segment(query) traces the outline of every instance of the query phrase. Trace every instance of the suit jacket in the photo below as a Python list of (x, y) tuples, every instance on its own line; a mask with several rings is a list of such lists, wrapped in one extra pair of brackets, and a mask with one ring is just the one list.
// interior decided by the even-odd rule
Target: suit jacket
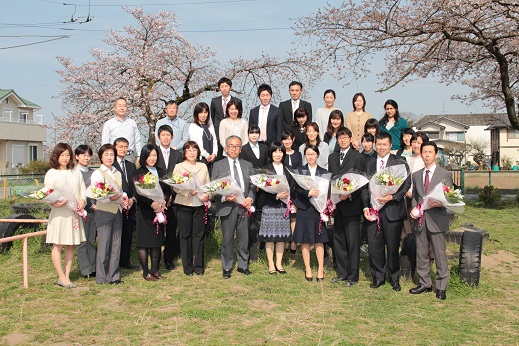
[[(145, 220), (153, 220), (155, 216), (155, 212), (153, 210), (151, 205), (154, 201), (146, 197), (140, 195), (136, 192), (136, 196), (140, 213)], [(166, 184), (160, 181), (160, 185), (164, 194), (166, 202), (168, 201), (171, 195), (171, 188)], [(133, 179), (137, 179), (141, 176), (146, 174), (150, 171), (145, 167), (139, 167), (134, 173)], [(144, 227), (148, 228), (152, 231), (155, 231), (155, 226), (151, 222), (141, 224), (140, 227)], [(166, 172), (159, 167), (156, 167), (159, 177), (162, 177)]]
[[(271, 104), (269, 110), (267, 117), (267, 128), (266, 141), (269, 146), (272, 142), (281, 140), (281, 136), (283, 129), (283, 118), (279, 110), (279, 108)], [(249, 126), (254, 125), (261, 127), (259, 123), (259, 119), (260, 105), (250, 110), (249, 122)]]
[[(256, 205), (258, 210), (260, 210), (264, 207), (286, 207), (286, 204), (281, 201), (276, 199), (277, 194), (273, 194), (265, 192), (262, 189), (260, 194), (257, 194), (257, 198)], [(298, 183), (296, 183), (287, 169), (285, 165), (283, 167), (283, 172), (288, 182), (290, 189), (290, 195), (292, 199), (295, 193), (294, 187)], [(275, 169), (272, 163), (268, 163), (264, 168), (276, 175)]]
[(126, 178), (119, 163), (117, 159), (115, 159), (113, 165), (121, 174), (122, 178), (122, 187), (123, 191), (127, 194), (129, 198), (135, 197), (136, 192), (135, 191), (133, 179), (136, 169), (136, 165), (132, 162), (125, 159), (125, 165), (127, 177)]
[[(218, 96), (220, 97), (216, 97), (211, 100), (210, 111), (210, 116), (211, 120), (214, 125), (215, 129), (215, 133), (218, 139), (219, 139), (219, 126), (220, 122), (224, 119), (224, 111), (222, 105), (222, 96)], [(241, 101), (241, 100), (232, 96), (231, 95), (231, 100), (236, 99)]]
[[(442, 168), (437, 165), (432, 176), (427, 191), (424, 191), (424, 186), (423, 173), (425, 168), (413, 173), (412, 177), (414, 183), (412, 197), (412, 208), (423, 202), (424, 196), (440, 183), (444, 182), (445, 186), (453, 187), (452, 173)], [(449, 230), (449, 226), (446, 208), (443, 207), (439, 208), (432, 208), (424, 211), (424, 215), (421, 227), (418, 222), (415, 222), (417, 231), (427, 230), (433, 233), (445, 232)]]
[[(247, 161), (239, 159), (239, 161), (243, 177), (244, 183), (243, 189), (245, 198), (251, 198), (254, 202), (256, 189), (250, 182), (250, 177), (252, 173), (253, 168), (251, 163)], [(215, 180), (230, 175), (230, 171), (229, 160), (226, 158), (218, 161), (213, 164), (211, 180)], [(218, 195), (216, 197), (217, 202), (216, 215), (219, 216), (225, 216), (229, 214), (234, 206), (237, 206), (237, 204), (233, 202), (222, 201), (222, 197)]]
[(262, 143), (259, 143), (259, 147), (260, 155), (259, 160), (256, 156), (253, 151), (250, 143), (246, 143), (242, 148), (242, 150), (239, 156), (241, 160), (242, 159), (251, 162), (254, 169), (261, 168), (266, 166), (268, 162), (269, 151), (268, 146)]
[(300, 146), (306, 142), (306, 132), (301, 132), (298, 125), (296, 126), (292, 126), (290, 130), (294, 136), (294, 142), (292, 146), (294, 149), (295, 147), (297, 151), (300, 147)]
[[(406, 218), (406, 211), (404, 199), (406, 193), (409, 189), (411, 185), (411, 178), (409, 166), (406, 161), (390, 153), (386, 166), (387, 167), (400, 164), (404, 164), (406, 168), (408, 176), (397, 192), (393, 194), (394, 200), (387, 203), (380, 209), (385, 211), (388, 219), (392, 221), (397, 221)], [(372, 157), (366, 163), (366, 171), (369, 177), (377, 173), (377, 156)], [(368, 207), (371, 205), (369, 187), (362, 191), (362, 195), (364, 207)]]
[(166, 169), (165, 161), (164, 159), (164, 155), (160, 147), (159, 146), (159, 150), (157, 160), (156, 167), (160, 167), (165, 173), (163, 174), (167, 174), (172, 173), (176, 164), (181, 162), (181, 159), (182, 155), (180, 151), (171, 149), (170, 150), (169, 158), (168, 163), (168, 168)]
[[(294, 189), (295, 193), (294, 204), (298, 209), (304, 210), (311, 208), (314, 208), (310, 201), (310, 197), (308, 195), (309, 191), (302, 188), (294, 181)], [(301, 174), (305, 171), (308, 172), (309, 170), (308, 164), (305, 165), (293, 171), (297, 174)], [(317, 176), (328, 173), (328, 171), (320, 166), (317, 166), (316, 175)]]
[[(284, 129), (291, 131), (292, 125), (294, 118), (294, 114), (292, 111), (292, 99), (289, 99), (280, 103), (279, 108), (281, 112), (283, 119)], [(304, 108), (308, 114), (308, 122), (312, 122), (312, 108), (311, 103), (300, 99), (299, 106), (300, 108)]]
[[(351, 148), (350, 148), (346, 154), (341, 165), (340, 162), (340, 152), (335, 152), (329, 155), (328, 160), (328, 168), (332, 175), (332, 179), (354, 170), (363, 173), (366, 171), (365, 161), (361, 154)], [(362, 214), (362, 211), (364, 206), (361, 195), (363, 190), (366, 186), (351, 194), (351, 199), (347, 199), (338, 203), (336, 206), (340, 211), (342, 216), (350, 217)]]
[[(289, 155), (285, 155), (284, 162), (285, 166), (293, 168), (297, 168), (301, 166), (302, 164), (302, 156), (300, 152), (296, 150), (294, 150), (293, 154)], [(289, 162), (289, 157), (290, 155), (291, 164), (290, 166)]]

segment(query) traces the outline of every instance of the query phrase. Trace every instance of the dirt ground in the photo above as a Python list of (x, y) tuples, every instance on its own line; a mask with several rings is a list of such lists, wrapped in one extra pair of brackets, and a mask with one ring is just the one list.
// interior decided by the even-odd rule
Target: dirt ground
[(515, 275), (519, 275), (519, 257), (512, 253), (504, 250), (499, 250), (496, 254), (492, 254), (488, 256), (482, 254), (482, 267), (486, 268), (493, 271), (498, 272), (505, 276)]

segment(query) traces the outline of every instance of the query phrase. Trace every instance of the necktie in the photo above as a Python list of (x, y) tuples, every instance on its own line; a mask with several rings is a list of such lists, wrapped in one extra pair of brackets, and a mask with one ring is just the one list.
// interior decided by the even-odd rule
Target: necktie
[(125, 161), (123, 160), (121, 160), (121, 164), (120, 164), (124, 177), (124, 179), (127, 181), (125, 182), (129, 181), (127, 179), (127, 175), (125, 167)]
[(428, 170), (426, 170), (425, 173), (424, 191), (425, 192), (426, 192), (430, 183), (430, 180), (429, 175), (430, 171)]
[(237, 163), (235, 159), (234, 161), (233, 168), (235, 181), (236, 181), (239, 186), (241, 187), (240, 179), (237, 167)]
[(166, 169), (168, 168), (169, 158), (169, 152), (166, 148), (165, 150), (163, 150), (165, 165)]
[(384, 169), (385, 165), (384, 166), (384, 161), (382, 158), (381, 161), (380, 170)]
[(227, 100), (225, 99), (223, 99), (223, 106), (222, 104), (223, 109), (224, 119), (226, 116), (226, 112)]
[(344, 161), (345, 153), (341, 151), (340, 156), (340, 160), (342, 165), (342, 163), (343, 159)]
[(266, 134), (267, 130), (267, 118), (266, 107), (264, 106), (262, 106), (262, 112), (260, 128), (262, 141), (265, 142), (267, 138)]
[(294, 114), (294, 113), (297, 109), (297, 101), (292, 101), (292, 119)]

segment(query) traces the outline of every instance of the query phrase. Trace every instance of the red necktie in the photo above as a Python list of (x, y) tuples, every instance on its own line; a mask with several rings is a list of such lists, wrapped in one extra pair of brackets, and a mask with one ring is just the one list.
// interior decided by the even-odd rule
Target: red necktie
[(429, 186), (430, 182), (429, 173), (431, 172), (428, 170), (426, 170), (425, 173), (424, 191), (425, 192), (426, 192)]

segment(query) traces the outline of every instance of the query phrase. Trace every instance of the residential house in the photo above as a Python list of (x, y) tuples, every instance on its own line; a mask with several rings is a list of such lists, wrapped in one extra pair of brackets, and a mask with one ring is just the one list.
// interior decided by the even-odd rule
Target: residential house
[[(486, 131), (489, 126), (506, 118), (506, 114), (501, 113), (495, 114), (490, 114), (455, 114), (433, 115), (426, 115), (415, 123), (415, 130), (427, 133), (430, 139), (436, 142), (440, 150), (440, 154), (443, 154), (443, 149), (449, 147), (450, 151), (458, 149), (462, 153), (471, 140), (482, 140), (488, 144), (485, 153), (488, 157), (487, 162), (489, 166), (496, 162), (499, 162), (499, 157), (496, 158), (491, 151), (491, 137), (489, 131)], [(466, 155), (461, 162), (473, 161), (472, 156)]]
[(13, 89), (0, 89), (0, 167), (4, 172), (17, 167), (23, 166), (34, 160), (43, 159), (43, 144), (47, 139), (47, 132), (42, 122), (42, 116), (33, 114), (40, 109), (40, 106), (19, 96)]
[(490, 131), (490, 148), (493, 162), (503, 166), (503, 159), (507, 158), (511, 159), (512, 165), (519, 166), (519, 130), (513, 128), (511, 125), (507, 115), (506, 115), (500, 119), (494, 122), (487, 127), (486, 130)]

